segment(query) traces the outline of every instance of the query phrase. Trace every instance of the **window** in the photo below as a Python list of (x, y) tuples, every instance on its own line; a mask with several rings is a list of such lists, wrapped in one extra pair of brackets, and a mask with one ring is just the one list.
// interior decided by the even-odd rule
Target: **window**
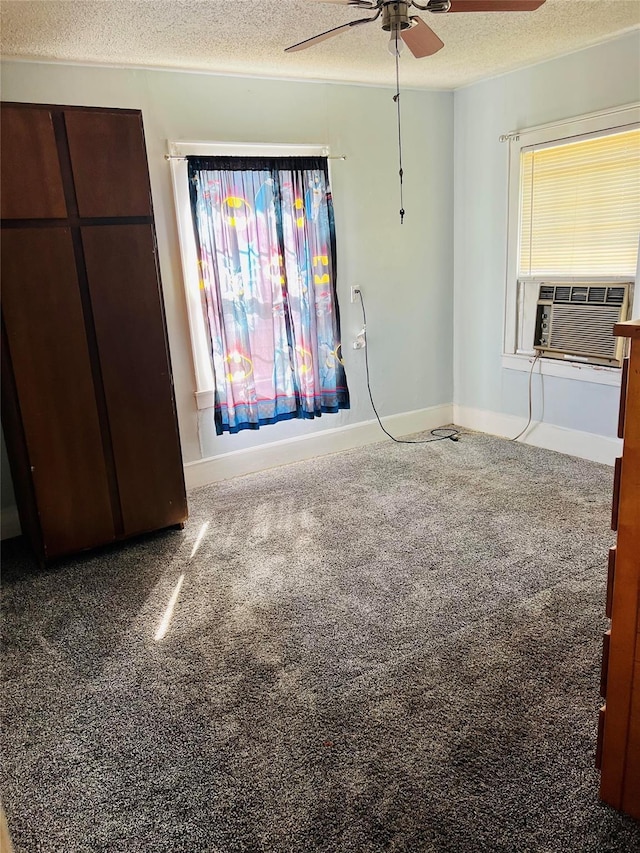
[(310, 418), (349, 407), (349, 396), (341, 354), (339, 320), (335, 283), (336, 254), (332, 204), (326, 157), (218, 156), (186, 156), (190, 208), (189, 213), (192, 244), (186, 247), (185, 225), (182, 221), (183, 261), (190, 265), (187, 278), (198, 384), (199, 406), (209, 391), (208, 403), (214, 405), (216, 431), (233, 433), (292, 418)]
[[(575, 285), (576, 298), (582, 298), (585, 283), (593, 284), (594, 299), (607, 282), (612, 286), (635, 281), (640, 224), (640, 109), (631, 107), (547, 127), (524, 131), (510, 138), (510, 195), (508, 272), (503, 366), (528, 369), (528, 355), (532, 354), (536, 332), (537, 303), (541, 284)], [(557, 364), (546, 372), (576, 376), (575, 365)], [(610, 376), (600, 381), (617, 382), (617, 377)], [(520, 365), (515, 362), (513, 355), (520, 356)]]
[(635, 272), (640, 226), (640, 128), (548, 146), (531, 146), (521, 150), (521, 177), (519, 277), (614, 276), (633, 276)]

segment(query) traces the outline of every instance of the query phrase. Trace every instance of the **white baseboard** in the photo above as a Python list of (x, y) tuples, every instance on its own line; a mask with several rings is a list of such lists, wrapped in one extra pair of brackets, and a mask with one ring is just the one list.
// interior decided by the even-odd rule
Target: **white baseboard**
[[(384, 440), (384, 435), (375, 419), (335, 429), (328, 429), (306, 436), (273, 442), (262, 446), (235, 451), (185, 464), (184, 469), (187, 490), (215, 482), (288, 464), (359, 447)], [(444, 404), (425, 409), (383, 417), (383, 424), (393, 434), (399, 436), (436, 428), (452, 422), (452, 404)]]
[(21, 527), (17, 507), (13, 506), (0, 509), (0, 540), (9, 539), (21, 535)]
[[(257, 447), (231, 452), (185, 464), (184, 469), (187, 490), (235, 477), (379, 442), (385, 438), (377, 422), (372, 420), (340, 428), (324, 430), (310, 435), (275, 442)], [(451, 404), (444, 404), (429, 408), (385, 417), (382, 422), (393, 435), (402, 436), (452, 423), (462, 427), (503, 437), (514, 437), (524, 426), (523, 419), (516, 416)], [(612, 466), (616, 457), (621, 455), (622, 440), (543, 423), (534, 423), (518, 441)], [(0, 510), (0, 538), (7, 539), (22, 534), (16, 507), (8, 507)]]
[[(609, 465), (613, 465), (616, 457), (622, 454), (622, 440), (545, 423), (533, 423), (519, 441), (528, 444)], [(520, 417), (496, 412), (466, 407), (453, 404), (453, 422), (458, 426), (503, 437), (515, 437), (524, 427), (525, 421)]]

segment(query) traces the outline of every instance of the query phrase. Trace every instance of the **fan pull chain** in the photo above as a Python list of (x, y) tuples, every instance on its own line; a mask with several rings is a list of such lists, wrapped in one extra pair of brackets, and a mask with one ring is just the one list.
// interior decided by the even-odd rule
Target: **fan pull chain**
[(393, 98), (397, 106), (398, 145), (399, 157), (400, 202), (400, 221), (402, 226), (405, 213), (403, 205), (403, 177), (402, 154), (401, 120), (400, 101), (399, 74), (399, 61), (398, 38), (399, 30), (395, 29), (395, 42), (396, 46), (395, 53), (396, 79), (396, 93)]

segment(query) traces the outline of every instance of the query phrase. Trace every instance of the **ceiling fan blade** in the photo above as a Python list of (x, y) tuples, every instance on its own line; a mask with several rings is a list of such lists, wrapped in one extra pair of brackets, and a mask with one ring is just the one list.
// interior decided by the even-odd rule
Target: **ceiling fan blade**
[(528, 11), (534, 11), (544, 4), (545, 0), (451, 0), (451, 5), (450, 12), (505, 12)]
[(420, 18), (416, 16), (412, 16), (413, 26), (400, 32), (401, 38), (416, 58), (421, 58), (432, 55), (444, 47), (444, 44), (434, 31)]
[(302, 50), (312, 46), (322, 41), (332, 37), (343, 31), (355, 26), (368, 23), (377, 19), (378, 15), (372, 18), (358, 19), (324, 32), (301, 42), (285, 48), (285, 52), (292, 52)]

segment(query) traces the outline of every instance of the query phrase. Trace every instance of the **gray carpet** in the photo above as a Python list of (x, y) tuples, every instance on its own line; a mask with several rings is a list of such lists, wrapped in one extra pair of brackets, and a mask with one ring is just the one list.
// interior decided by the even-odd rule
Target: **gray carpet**
[[(190, 520), (184, 532), (166, 532), (37, 571), (19, 540), (4, 547), (2, 795), (17, 851), (152, 853), (346, 853), (474, 851), (627, 851), (640, 849), (640, 827), (597, 801), (598, 774), (593, 768), (607, 558), (612, 472), (606, 467), (481, 435), (466, 435), (457, 443), (447, 441), (412, 447), (385, 443), (200, 489), (190, 494)], [(153, 639), (181, 575), (184, 579), (164, 639)]]

